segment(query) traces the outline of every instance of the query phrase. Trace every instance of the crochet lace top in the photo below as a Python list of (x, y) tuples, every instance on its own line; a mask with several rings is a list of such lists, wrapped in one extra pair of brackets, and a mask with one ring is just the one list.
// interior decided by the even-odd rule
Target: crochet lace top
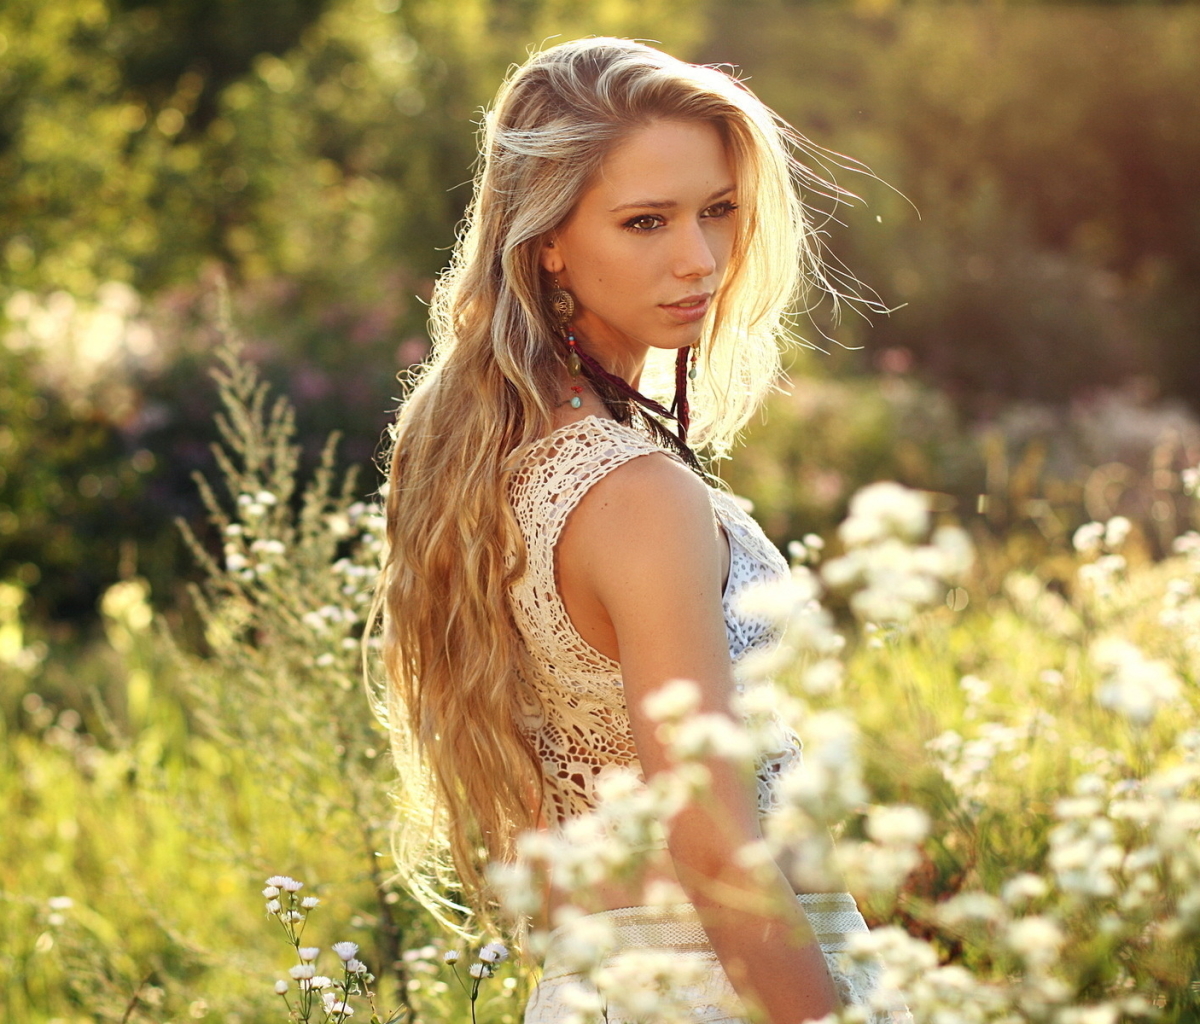
[[(547, 820), (551, 828), (595, 807), (594, 782), (610, 766), (630, 769), (641, 777), (624, 696), (620, 665), (588, 644), (574, 628), (557, 589), (555, 548), (570, 512), (594, 483), (630, 459), (665, 450), (634, 429), (610, 419), (590, 416), (556, 430), (536, 445), (514, 471), (509, 485), (512, 505), (527, 548), (527, 571), (509, 591), (514, 620), (528, 652), (532, 685), (541, 706), (522, 710), (523, 724), (533, 740), (542, 764)], [(778, 633), (769, 622), (738, 613), (735, 598), (746, 586), (787, 575), (787, 563), (759, 527), (730, 494), (708, 488), (715, 516), (729, 540), (730, 565), (722, 602), (730, 656), (735, 666), (747, 654), (778, 643)], [(791, 735), (783, 749), (758, 763), (758, 800), (760, 814), (770, 813), (776, 802), (771, 781), (799, 755), (799, 742)]]

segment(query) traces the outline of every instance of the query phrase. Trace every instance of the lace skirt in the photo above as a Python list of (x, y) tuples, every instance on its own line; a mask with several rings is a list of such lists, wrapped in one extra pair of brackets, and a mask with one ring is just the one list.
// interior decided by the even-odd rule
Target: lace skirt
[[(591, 914), (554, 930), (550, 935), (542, 977), (526, 1008), (523, 1024), (632, 1024), (636, 1021), (668, 1021), (674, 1024), (745, 1024), (743, 1008), (709, 942), (695, 910), (689, 903), (660, 907), (631, 907)], [(849, 934), (868, 930), (850, 893), (798, 895), (827, 960), (828, 967), (844, 1005), (863, 1005), (877, 985), (880, 966), (872, 963), (857, 963), (842, 957)], [(597, 977), (599, 988), (578, 969), (580, 943), (586, 945), (598, 933), (610, 940)], [(904, 1012), (870, 1015), (871, 1022), (912, 1019)]]

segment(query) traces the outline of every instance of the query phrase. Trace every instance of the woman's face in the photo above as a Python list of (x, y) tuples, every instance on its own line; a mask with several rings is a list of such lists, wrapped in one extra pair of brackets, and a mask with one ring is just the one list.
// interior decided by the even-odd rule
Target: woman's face
[(542, 250), (542, 266), (574, 294), (577, 312), (572, 322), (581, 343), (611, 370), (636, 383), (648, 348), (676, 349), (696, 342), (732, 251), (737, 225), (735, 174), (717, 129), (706, 123), (659, 121), (633, 132), (607, 156), (596, 181), (585, 191), (569, 217)]

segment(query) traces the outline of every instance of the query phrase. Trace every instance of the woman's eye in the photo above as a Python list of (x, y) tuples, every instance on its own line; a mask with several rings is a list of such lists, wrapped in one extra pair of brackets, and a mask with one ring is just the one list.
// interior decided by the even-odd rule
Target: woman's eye
[(738, 209), (737, 204), (730, 200), (726, 200), (715, 204), (706, 210), (705, 214), (710, 217), (717, 218), (727, 216)]
[(651, 215), (641, 215), (626, 222), (625, 227), (637, 231), (648, 231), (652, 230), (658, 226), (661, 218)]

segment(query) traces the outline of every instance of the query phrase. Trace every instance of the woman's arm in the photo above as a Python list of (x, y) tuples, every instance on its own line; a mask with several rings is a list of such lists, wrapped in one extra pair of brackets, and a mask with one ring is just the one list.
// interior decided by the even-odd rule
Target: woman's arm
[[(706, 488), (691, 472), (664, 456), (650, 455), (626, 463), (595, 484), (572, 514), (558, 549), (561, 585), (606, 612), (617, 644), (629, 713), (640, 762), (647, 778), (672, 766), (669, 755), (643, 710), (645, 697), (673, 678), (693, 679), (701, 690), (701, 711), (730, 715), (734, 689), (721, 603), (721, 541)], [(703, 801), (693, 801), (670, 823), (668, 844), (682, 887), (698, 911), (716, 954), (748, 1007), (760, 1007), (770, 1024), (789, 1024), (820, 1017), (838, 1007), (838, 999), (820, 948), (787, 880), (779, 870), (756, 872), (737, 865), (738, 849), (760, 838), (755, 792), (732, 764), (714, 757), (706, 762), (713, 779)]]

